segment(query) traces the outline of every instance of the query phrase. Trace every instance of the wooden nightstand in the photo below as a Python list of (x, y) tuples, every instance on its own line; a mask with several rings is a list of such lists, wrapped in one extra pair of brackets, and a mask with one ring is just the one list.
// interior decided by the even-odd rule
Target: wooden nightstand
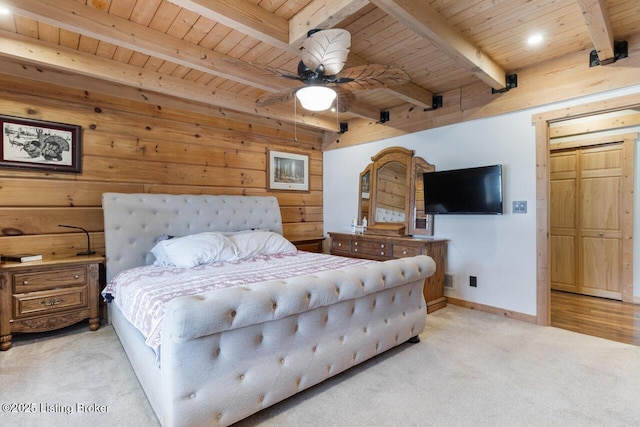
[(8, 350), (12, 344), (12, 333), (28, 333), (48, 331), (71, 325), (85, 319), (89, 318), (89, 327), (93, 332), (100, 327), (99, 306), (99, 266), (105, 261), (103, 256), (93, 255), (64, 258), (55, 258), (23, 263), (5, 262), (0, 264), (0, 350)]
[(320, 236), (315, 237), (305, 236), (296, 236), (288, 238), (296, 247), (299, 250), (310, 252), (321, 253), (323, 252), (323, 242), (326, 237)]

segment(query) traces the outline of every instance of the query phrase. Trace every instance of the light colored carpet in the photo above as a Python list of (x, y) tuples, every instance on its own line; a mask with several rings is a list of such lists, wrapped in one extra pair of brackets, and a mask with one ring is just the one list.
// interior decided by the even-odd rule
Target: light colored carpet
[[(427, 326), (419, 344), (405, 344), (238, 423), (238, 427), (253, 426), (437, 426), (636, 426), (640, 418), (640, 348), (549, 327), (543, 327), (451, 305), (428, 316)], [(0, 424), (14, 426), (158, 426), (157, 421), (139, 386), (111, 327), (104, 326), (99, 331), (89, 332), (86, 327), (60, 336), (19, 342), (10, 351), (0, 353), (0, 403), (35, 404), (35, 413), (2, 413)], [(78, 405), (106, 405), (107, 413), (83, 413), (76, 411)], [(58, 405), (58, 410), (72, 407), (71, 414), (47, 411), (46, 405)]]

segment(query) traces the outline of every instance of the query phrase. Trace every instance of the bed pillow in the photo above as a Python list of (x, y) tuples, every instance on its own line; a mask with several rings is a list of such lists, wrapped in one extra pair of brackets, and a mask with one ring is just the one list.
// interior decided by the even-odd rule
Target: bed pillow
[(237, 247), (237, 259), (245, 259), (260, 255), (269, 255), (294, 252), (298, 249), (290, 242), (278, 233), (263, 230), (261, 231), (248, 231), (236, 233), (228, 236), (229, 240)]
[(199, 265), (212, 262), (232, 260), (237, 258), (237, 248), (230, 240), (221, 233), (211, 232), (206, 232), (159, 241), (151, 250), (156, 259), (153, 265), (162, 266), (171, 266), (189, 268)]

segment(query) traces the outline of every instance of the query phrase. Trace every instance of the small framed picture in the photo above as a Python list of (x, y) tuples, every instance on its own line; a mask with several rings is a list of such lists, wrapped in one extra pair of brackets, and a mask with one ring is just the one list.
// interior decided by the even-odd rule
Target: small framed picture
[(309, 191), (309, 156), (307, 155), (280, 151), (268, 150), (268, 166), (267, 170), (268, 176), (267, 182), (268, 190)]
[(81, 173), (81, 127), (79, 126), (11, 116), (0, 115), (0, 122), (2, 126), (2, 143), (0, 147), (0, 167), (47, 171)]

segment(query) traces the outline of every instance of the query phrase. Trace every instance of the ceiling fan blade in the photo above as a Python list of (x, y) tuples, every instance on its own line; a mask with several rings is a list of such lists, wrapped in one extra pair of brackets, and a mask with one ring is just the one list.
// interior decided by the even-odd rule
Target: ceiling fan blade
[(270, 93), (260, 97), (256, 103), (256, 107), (263, 107), (288, 102), (293, 99), (294, 94), (299, 88), (290, 89), (274, 93)]
[(257, 73), (264, 75), (274, 75), (278, 77), (282, 77), (296, 80), (300, 80), (300, 77), (296, 74), (292, 72), (285, 70), (264, 65), (257, 64), (231, 58), (223, 58), (224, 61), (232, 63), (235, 66), (246, 71)]
[(337, 77), (336, 81), (340, 86), (349, 90), (360, 90), (384, 87), (388, 87), (403, 84), (410, 82), (410, 78), (407, 73), (400, 69), (386, 65), (378, 64), (370, 64), (348, 68), (342, 71)]
[(346, 62), (351, 43), (351, 35), (347, 30), (341, 29), (330, 29), (318, 31), (312, 34), (303, 42), (301, 58), (305, 65), (312, 70), (316, 70), (320, 65), (324, 66), (324, 75), (334, 75), (340, 72), (343, 68)]

